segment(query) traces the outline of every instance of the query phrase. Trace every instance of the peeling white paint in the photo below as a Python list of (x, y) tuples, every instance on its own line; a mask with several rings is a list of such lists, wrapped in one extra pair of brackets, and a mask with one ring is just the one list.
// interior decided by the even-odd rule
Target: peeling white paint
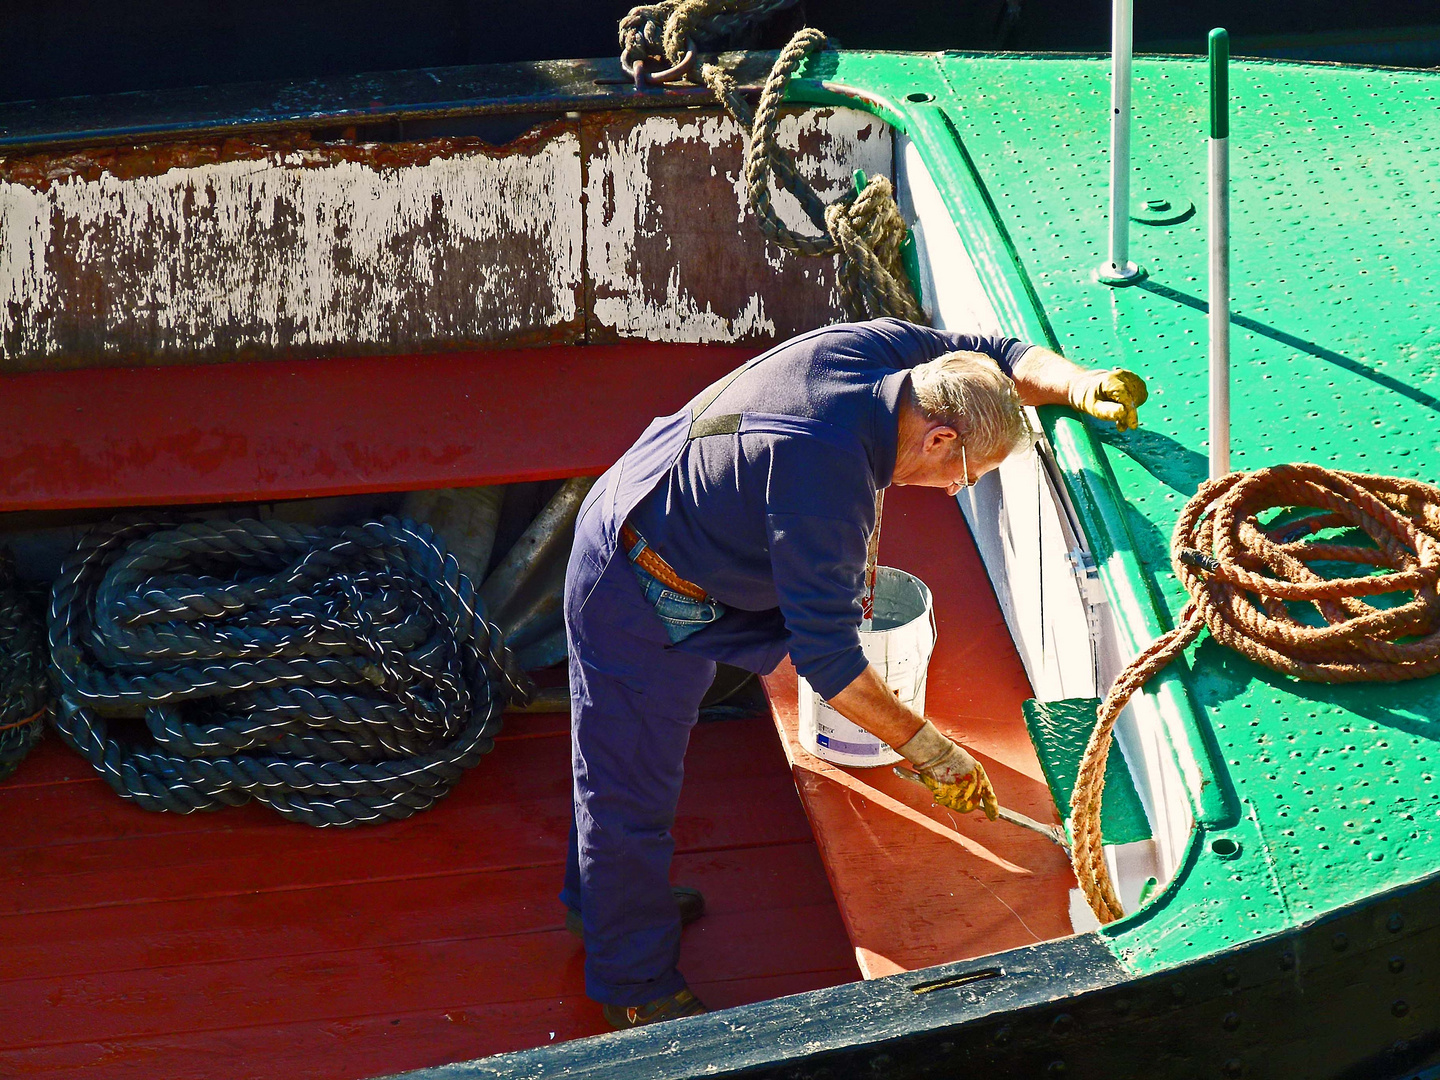
[(45, 270), (45, 254), (50, 242), (50, 209), (45, 194), (18, 184), (0, 183), (0, 356), (8, 352), (7, 343), (23, 341), (32, 319), (26, 313), (44, 311), (51, 301), (51, 281)]
[[(784, 335), (840, 310), (834, 260), (796, 257), (763, 239), (749, 210), (742, 172), (743, 134), (727, 116), (684, 113), (606, 127), (582, 178), (581, 144), (575, 131), (562, 131), (531, 153), (496, 156), (477, 151), (395, 168), (333, 161), (314, 149), (184, 168), (133, 179), (71, 177), (42, 190), (0, 181), (0, 361), (43, 362), (49, 357), (262, 356), (292, 349), (408, 348), (510, 339), (547, 328), (580, 323), (587, 270), (596, 329), (623, 337), (686, 342), (726, 342)], [(799, 167), (827, 202), (849, 190), (853, 170), (892, 175), (893, 135), (877, 118), (859, 111), (820, 109), (781, 118), (780, 143), (818, 149), (800, 156)], [(773, 203), (788, 228), (814, 233), (794, 197), (777, 189)], [(704, 235), (684, 232), (699, 207), (705, 210)], [(709, 255), (725, 260), (721, 277)]]
[[(599, 145), (589, 164), (586, 190), (590, 209), (587, 230), (587, 267), (594, 289), (594, 314), (598, 323), (624, 337), (691, 342), (727, 342), (776, 333), (775, 323), (767, 316), (761, 292), (776, 287), (782, 274), (809, 276), (817, 261), (791, 254), (763, 239), (750, 211), (742, 168), (744, 141), (740, 128), (725, 115), (652, 116)], [(709, 175), (724, 178), (734, 201), (735, 243), (762, 254), (769, 273), (740, 298), (733, 310), (716, 311), (714, 297), (694, 295), (684, 265), (646, 266), (644, 249), (684, 216), (686, 206), (662, 205), (653, 197), (652, 178), (657, 158), (680, 151), (687, 143), (714, 156)], [(800, 156), (799, 168), (827, 203), (849, 190), (855, 168), (872, 175), (892, 176), (893, 142), (890, 129), (870, 114), (848, 109), (823, 109), (782, 116), (777, 138), (790, 149), (819, 135), (825, 154)], [(776, 211), (787, 228), (810, 235), (816, 232), (793, 195), (778, 189), (772, 194)], [(815, 276), (831, 289), (830, 306), (840, 309), (832, 257)], [(654, 287), (663, 279), (663, 293)]]
[(379, 169), (350, 161), (308, 168), (299, 154), (175, 169), (157, 176), (122, 180), (108, 173), (91, 182), (76, 176), (41, 193), (17, 184), (0, 183), (0, 324), (6, 356), (45, 354), (75, 330), (50, 306), (59, 291), (56, 261), (67, 260), (85, 280), (103, 282), (98, 309), (86, 312), (85, 337), (117, 349), (141, 339), (157, 352), (402, 343), (442, 339), (477, 340), (577, 320), (583, 243), (579, 139), (565, 131), (531, 155), (464, 154), (419, 165)]

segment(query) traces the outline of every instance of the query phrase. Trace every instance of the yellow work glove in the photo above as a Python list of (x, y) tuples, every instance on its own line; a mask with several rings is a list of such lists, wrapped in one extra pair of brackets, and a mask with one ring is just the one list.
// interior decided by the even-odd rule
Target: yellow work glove
[(998, 800), (982, 766), (965, 750), (927, 721), (914, 736), (897, 749), (917, 770), (922, 781), (932, 792), (937, 802), (963, 814), (980, 808), (992, 822), (997, 818), (999, 809)]
[(1075, 378), (1068, 388), (1069, 404), (1076, 410), (1104, 421), (1114, 421), (1121, 432), (1138, 427), (1137, 409), (1149, 398), (1144, 379), (1129, 370), (1116, 368), (1089, 372)]

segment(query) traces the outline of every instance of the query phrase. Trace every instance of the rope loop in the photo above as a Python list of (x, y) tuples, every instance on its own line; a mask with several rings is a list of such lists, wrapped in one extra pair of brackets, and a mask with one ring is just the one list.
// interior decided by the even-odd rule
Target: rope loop
[(247, 520), (176, 523), (144, 518), (121, 519), (90, 531), (63, 564), (50, 599), (50, 654), (58, 698), (55, 725), (64, 740), (89, 760), (117, 793), (146, 809), (187, 813), (258, 800), (290, 819), (318, 826), (395, 821), (432, 806), (491, 748), (507, 698), (528, 699), (529, 683), (486, 618), (475, 588), (427, 526), (389, 517), (361, 525), (333, 528)]
[[(1104, 862), (1100, 823), (1104, 776), (1114, 723), (1132, 695), (1207, 629), (1217, 641), (1276, 671), (1310, 682), (1402, 681), (1440, 673), (1440, 488), (1415, 480), (1333, 470), (1297, 462), (1229, 475), (1202, 484), (1180, 513), (1172, 538), (1172, 567), (1191, 598), (1175, 627), (1135, 658), (1117, 678), (1099, 709), (1071, 800), (1074, 869), (1095, 916), (1104, 924), (1124, 915)], [(1337, 566), (1368, 571), (1327, 577), (1316, 569)]]
[[(689, 76), (694, 55), (700, 51), (713, 51), (722, 46), (742, 47), (756, 28), (777, 13), (794, 5), (797, 0), (663, 0), (659, 3), (642, 5), (632, 8), (619, 24), (620, 61), (625, 71), (637, 79), (637, 88)], [(651, 73), (650, 67), (664, 68), (668, 70)]]
[[(915, 322), (924, 321), (904, 270), (900, 249), (908, 233), (887, 177), (870, 178), (860, 194), (847, 194), (828, 206), (799, 173), (790, 154), (779, 145), (778, 128), (787, 85), (806, 58), (830, 46), (824, 32), (806, 27), (793, 36), (778, 55), (767, 78), (753, 114), (729, 72), (713, 62), (700, 65), (699, 78), (748, 135), (744, 166), (748, 199), (762, 234), (789, 252), (812, 257), (838, 255), (841, 300), (848, 316), (856, 320), (893, 316)], [(640, 84), (675, 78), (692, 70), (696, 47), (731, 39), (791, 4), (794, 0), (667, 0), (633, 8), (620, 23), (621, 64)], [(794, 196), (817, 232), (805, 235), (786, 226), (773, 205), (771, 180)], [(669, 70), (651, 75), (648, 65), (669, 63)]]

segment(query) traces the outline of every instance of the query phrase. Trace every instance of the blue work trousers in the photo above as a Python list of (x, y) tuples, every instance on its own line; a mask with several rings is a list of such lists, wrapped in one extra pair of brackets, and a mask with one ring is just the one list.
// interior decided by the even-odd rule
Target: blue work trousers
[(668, 878), (674, 843), (671, 832), (683, 776), (683, 759), (701, 699), (714, 678), (715, 662), (675, 648), (624, 552), (604, 543), (599, 514), (582, 513), (566, 577), (565, 614), (569, 651), (575, 812), (562, 902), (581, 913), (584, 927), (586, 992), (593, 1000), (620, 1006), (639, 1005), (673, 993), (685, 984), (677, 969), (681, 925)]

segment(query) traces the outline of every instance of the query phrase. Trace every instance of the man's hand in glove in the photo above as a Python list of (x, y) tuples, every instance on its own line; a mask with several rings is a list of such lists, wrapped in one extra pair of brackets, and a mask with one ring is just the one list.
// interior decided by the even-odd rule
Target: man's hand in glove
[(1121, 432), (1138, 427), (1137, 409), (1147, 400), (1148, 393), (1145, 381), (1138, 375), (1128, 370), (1116, 368), (1098, 371), (1086, 371), (1071, 379), (1068, 390), (1069, 405), (1076, 410), (1104, 421), (1114, 421)]
[(998, 800), (982, 766), (966, 750), (938, 731), (928, 719), (911, 739), (896, 749), (912, 763), (938, 803), (963, 813), (982, 808), (990, 820), (995, 820), (999, 812)]

